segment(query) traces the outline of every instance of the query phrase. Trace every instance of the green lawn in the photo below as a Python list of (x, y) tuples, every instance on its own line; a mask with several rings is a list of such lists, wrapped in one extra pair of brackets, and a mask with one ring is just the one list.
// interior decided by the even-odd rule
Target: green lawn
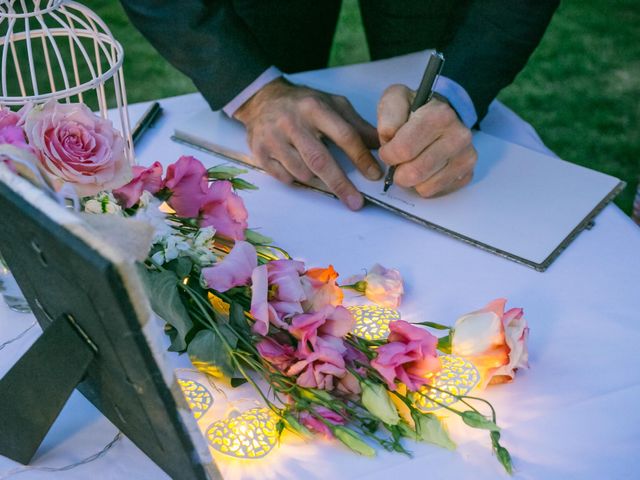
[[(564, 159), (608, 173), (627, 181), (629, 186), (615, 202), (630, 214), (633, 196), (640, 172), (640, 31), (640, 7), (637, 0), (564, 0), (541, 45), (515, 83), (502, 92), (499, 98), (534, 125), (546, 143)], [(126, 49), (125, 71), (129, 100), (133, 102), (194, 91), (192, 83), (161, 59), (146, 42), (129, 24), (119, 4), (115, 1), (87, 0), (85, 2), (105, 19)], [(332, 66), (368, 60), (368, 54), (356, 0), (345, 0), (331, 58)]]

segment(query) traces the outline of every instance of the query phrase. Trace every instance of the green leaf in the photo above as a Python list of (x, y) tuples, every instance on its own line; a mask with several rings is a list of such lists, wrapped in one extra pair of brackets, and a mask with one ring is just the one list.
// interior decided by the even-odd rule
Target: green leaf
[(206, 329), (198, 332), (190, 342), (187, 350), (190, 358), (193, 363), (203, 363), (217, 367), (222, 373), (228, 377), (233, 377), (235, 370), (229, 354), (224, 345), (223, 341), (212, 330)]
[(245, 237), (247, 241), (255, 245), (268, 245), (272, 243), (273, 239), (269, 237), (263, 235), (254, 230), (250, 229), (245, 229)]
[(510, 455), (507, 449), (499, 445), (496, 449), (496, 454), (500, 462), (503, 466), (506, 472), (511, 475), (513, 473), (513, 469), (512, 460)]
[(248, 170), (243, 169), (230, 165), (225, 165), (223, 164), (212, 167), (208, 169), (208, 175), (210, 179), (229, 180), (241, 174), (244, 174), (248, 172)]
[(426, 321), (424, 322), (415, 322), (420, 325), (427, 326), (427, 327), (439, 330), (450, 330), (453, 328), (452, 327), (437, 323), (433, 322)]
[(243, 179), (239, 178), (234, 178), (230, 180), (234, 189), (239, 190), (258, 190), (259, 188), (253, 184)]
[(154, 312), (172, 327), (175, 329), (175, 335), (171, 335), (171, 342), (170, 351), (184, 351), (187, 346), (185, 338), (189, 332), (193, 327), (193, 323), (186, 308), (183, 303), (178, 288), (179, 280), (175, 273), (168, 271), (154, 272), (156, 271), (149, 271), (143, 266), (139, 266), (139, 272)]
[(312, 401), (316, 401), (318, 400), (326, 402), (333, 402), (334, 400), (331, 394), (324, 390), (316, 389), (312, 388), (300, 387), (299, 390), (301, 397)]
[(193, 266), (192, 260), (187, 257), (179, 257), (165, 264), (164, 267), (176, 273), (177, 277), (180, 279), (187, 277), (191, 273)]
[(230, 306), (229, 312), (230, 324), (238, 334), (242, 335), (244, 338), (248, 339), (250, 336), (250, 328), (246, 318), (245, 313), (243, 308), (240, 304), (236, 302), (232, 302)]
[(287, 428), (293, 432), (298, 434), (306, 438), (311, 437), (312, 435), (308, 428), (299, 422), (297, 418), (291, 413), (288, 412), (284, 414), (284, 419), (286, 423)]
[(248, 382), (246, 378), (236, 377), (232, 378), (231, 377), (230, 383), (232, 388), (236, 388)]
[(450, 354), (452, 350), (452, 338), (451, 333), (447, 335), (439, 338), (438, 340), (437, 349), (446, 354)]
[(353, 451), (362, 455), (371, 457), (375, 456), (375, 449), (361, 439), (357, 433), (343, 426), (338, 425), (333, 427), (332, 426), (332, 431), (337, 439), (339, 440)]
[(416, 439), (425, 442), (434, 444), (450, 450), (456, 450), (456, 445), (451, 439), (445, 426), (439, 418), (432, 414), (425, 413), (413, 416), (416, 426)]
[(500, 429), (494, 422), (489, 419), (478, 412), (469, 410), (470, 411), (463, 411), (460, 415), (465, 424), (474, 428), (484, 429), (492, 431), (499, 431)]

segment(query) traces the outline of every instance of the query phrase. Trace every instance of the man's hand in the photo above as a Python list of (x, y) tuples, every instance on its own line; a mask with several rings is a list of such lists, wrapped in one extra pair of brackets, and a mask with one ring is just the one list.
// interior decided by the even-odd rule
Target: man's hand
[(362, 196), (345, 175), (322, 141), (323, 136), (330, 139), (343, 150), (362, 174), (368, 179), (377, 180), (382, 176), (382, 172), (369, 150), (378, 146), (378, 136), (375, 128), (359, 116), (344, 97), (332, 95), (305, 87), (292, 84), (283, 79), (277, 79), (262, 88), (233, 115), (247, 127), (249, 144), (259, 166), (283, 182), (290, 183), (295, 180), (308, 183), (314, 176), (319, 177), (334, 194), (352, 210), (360, 209), (363, 204)]
[(431, 197), (452, 192), (468, 184), (472, 180), (477, 154), (472, 144), (471, 131), (462, 124), (454, 111), (444, 98), (435, 96), (425, 105), (411, 113), (410, 109), (415, 93), (404, 85), (392, 85), (384, 93), (378, 105), (378, 130), (381, 146), (379, 153), (381, 159), (388, 165), (397, 165), (393, 182), (404, 187), (413, 187), (422, 197)]

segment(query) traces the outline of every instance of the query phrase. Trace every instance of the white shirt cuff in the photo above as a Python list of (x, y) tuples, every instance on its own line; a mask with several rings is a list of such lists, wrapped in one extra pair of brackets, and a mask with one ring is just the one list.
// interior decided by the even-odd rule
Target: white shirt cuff
[(449, 102), (467, 128), (471, 128), (476, 124), (478, 117), (472, 100), (464, 88), (456, 82), (444, 76), (440, 76), (435, 87), (434, 91), (447, 98)]
[(266, 70), (250, 84), (246, 87), (235, 97), (228, 103), (221, 109), (230, 117), (248, 100), (267, 84), (276, 79), (282, 76), (282, 72), (273, 65)]

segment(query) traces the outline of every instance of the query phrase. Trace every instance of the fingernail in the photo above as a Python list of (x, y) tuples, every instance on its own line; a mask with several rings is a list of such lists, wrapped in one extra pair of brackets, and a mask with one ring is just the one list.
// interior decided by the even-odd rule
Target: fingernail
[(351, 195), (346, 198), (346, 202), (348, 206), (351, 210), (359, 210), (363, 205), (363, 200), (362, 196), (358, 195)]
[(367, 173), (367, 177), (372, 180), (377, 180), (382, 176), (382, 172), (380, 168), (376, 165), (372, 165), (368, 168)]

